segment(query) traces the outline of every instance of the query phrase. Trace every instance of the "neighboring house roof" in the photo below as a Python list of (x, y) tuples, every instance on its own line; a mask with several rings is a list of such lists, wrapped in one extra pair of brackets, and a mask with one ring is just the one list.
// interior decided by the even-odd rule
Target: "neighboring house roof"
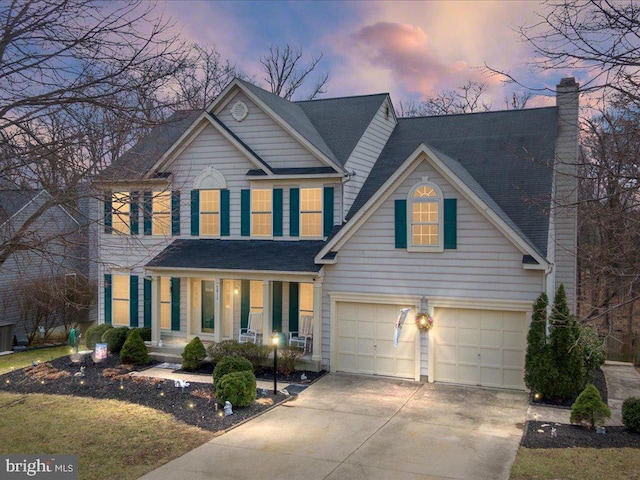
[(344, 165), (384, 101), (388, 98), (388, 94), (376, 94), (372, 95), (302, 101), (296, 103), (306, 114), (324, 140), (334, 153), (340, 165)]
[(424, 143), (459, 163), (464, 170), (458, 174), (473, 189), (472, 178), (487, 195), (480, 195), (485, 201), (491, 198), (544, 256), (547, 252), (548, 224), (557, 123), (557, 107), (416, 118), (401, 118), (358, 195), (347, 217), (351, 219), (420, 144)]
[(164, 122), (154, 127), (150, 133), (142, 138), (130, 149), (99, 174), (98, 179), (103, 181), (126, 179), (140, 179), (151, 169), (162, 155), (170, 149), (181, 136), (203, 112), (202, 110), (183, 110), (174, 113)]
[(334, 153), (327, 144), (303, 110), (298, 104), (291, 102), (252, 84), (243, 80), (237, 79), (238, 83), (242, 84), (245, 88), (258, 98), (291, 127), (316, 148), (331, 161), (337, 164), (340, 164)]
[(317, 273), (322, 266), (314, 263), (314, 258), (324, 245), (324, 241), (227, 240), (211, 239), (185, 240), (181, 239), (173, 242), (147, 264), (146, 267), (155, 268), (204, 269), (254, 271), (270, 271), (308, 273)]
[(0, 190), (0, 225), (4, 223), (16, 214), (30, 202), (39, 194), (44, 190), (40, 189), (35, 189), (15, 190)]

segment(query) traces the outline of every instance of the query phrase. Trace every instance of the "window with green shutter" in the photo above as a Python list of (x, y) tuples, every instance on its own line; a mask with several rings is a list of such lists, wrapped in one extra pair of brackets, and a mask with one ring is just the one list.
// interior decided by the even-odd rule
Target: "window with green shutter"
[(172, 236), (180, 236), (180, 191), (176, 190), (171, 192), (171, 232)]
[(394, 230), (395, 234), (395, 248), (407, 248), (407, 201), (403, 199), (395, 199), (395, 214), (394, 218), (395, 222)]
[(444, 199), (444, 249), (457, 249), (457, 199), (453, 198), (451, 199)]
[(220, 236), (230, 236), (230, 191), (227, 189), (222, 189), (220, 192)]
[(143, 308), (144, 310), (143, 315), (144, 327), (151, 328), (151, 319), (152, 297), (152, 282), (150, 279), (144, 278), (143, 299)]
[(130, 301), (129, 305), (130, 309), (129, 318), (130, 322), (129, 327), (139, 327), (139, 308), (138, 279), (138, 275), (131, 275), (129, 279), (130, 281)]
[(131, 194), (130, 217), (130, 230), (132, 235), (139, 235), (139, 192), (134, 190)]
[(272, 331), (282, 332), (282, 301), (283, 285), (281, 281), (274, 281), (272, 285), (273, 294), (272, 305)]
[(112, 215), (112, 195), (113, 194), (109, 193), (104, 195), (104, 232), (110, 235), (113, 231), (112, 226), (113, 213)]
[(191, 190), (191, 236), (199, 236), (199, 232), (200, 230), (199, 226), (200, 214), (200, 205), (199, 190)]
[(180, 331), (180, 278), (176, 278), (172, 277), (171, 280), (171, 331)]
[(290, 188), (290, 237), (299, 237), (299, 224), (300, 202), (300, 192), (299, 188)]
[(323, 229), (324, 236), (329, 236), (333, 229), (334, 225), (334, 187), (324, 187), (324, 197), (323, 201), (324, 219), (324, 231)]
[(111, 325), (112, 323), (112, 274), (104, 274), (104, 323)]
[(248, 189), (242, 189), (241, 192), (241, 236), (250, 236), (251, 230), (251, 191)]
[(273, 188), (273, 237), (279, 237), (283, 236), (283, 190), (280, 188)]

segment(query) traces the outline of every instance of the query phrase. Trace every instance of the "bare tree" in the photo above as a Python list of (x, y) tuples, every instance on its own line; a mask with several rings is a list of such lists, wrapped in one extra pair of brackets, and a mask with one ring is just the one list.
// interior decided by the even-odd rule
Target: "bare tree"
[[(41, 238), (35, 243), (30, 233), (35, 223), (50, 209), (60, 205), (72, 208), (76, 205), (81, 184), (112, 158), (116, 157), (142, 133), (160, 119), (156, 113), (161, 96), (145, 94), (163, 91), (185, 64), (186, 46), (169, 34), (169, 24), (154, 15), (153, 5), (140, 1), (113, 3), (90, 0), (59, 1), (55, 0), (16, 0), (0, 4), (0, 132), (0, 175), (4, 180), (3, 188), (29, 186), (47, 189), (51, 196), (18, 227), (3, 230), (0, 239), (0, 266), (15, 252), (44, 249), (49, 238)], [(152, 97), (152, 102), (139, 100)]]
[(418, 103), (411, 101), (399, 102), (401, 116), (409, 117), (426, 116), (434, 116), (476, 112), (481, 111), (489, 111), (491, 108), (491, 104), (485, 101), (487, 86), (485, 83), (481, 83), (469, 80), (462, 86), (452, 90), (445, 90)]
[(505, 103), (506, 109), (516, 110), (525, 108), (528, 102), (532, 96), (532, 92), (523, 92), (519, 93), (513, 92), (511, 98), (505, 97)]
[[(271, 92), (290, 101), (294, 94), (310, 79), (314, 73), (318, 73), (316, 69), (323, 57), (322, 53), (317, 57), (312, 56), (309, 63), (304, 64), (304, 54), (300, 47), (293, 47), (288, 44), (283, 47), (275, 46), (270, 47), (268, 53), (260, 58), (264, 79), (267, 83)], [(325, 71), (318, 75), (306, 99), (311, 100), (316, 98), (322, 94), (326, 93), (326, 88), (329, 81), (329, 72)]]
[(202, 47), (193, 43), (186, 67), (178, 73), (176, 77), (175, 95), (175, 104), (177, 108), (186, 109), (205, 109), (234, 77), (239, 76), (235, 65), (231, 64), (229, 60), (224, 60), (215, 47)]

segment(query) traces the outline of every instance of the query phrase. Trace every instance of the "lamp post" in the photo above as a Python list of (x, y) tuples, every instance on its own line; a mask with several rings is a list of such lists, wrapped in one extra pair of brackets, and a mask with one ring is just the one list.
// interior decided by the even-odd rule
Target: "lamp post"
[(274, 331), (272, 334), (271, 340), (274, 347), (274, 385), (273, 394), (277, 396), (277, 366), (278, 348), (278, 344), (280, 340), (278, 333)]

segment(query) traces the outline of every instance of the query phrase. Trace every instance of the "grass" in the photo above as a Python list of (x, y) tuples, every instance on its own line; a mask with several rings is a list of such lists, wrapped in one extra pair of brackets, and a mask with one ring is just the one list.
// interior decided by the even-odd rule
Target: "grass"
[(79, 456), (79, 478), (90, 480), (122, 480), (135, 479), (211, 439), (212, 433), (177, 421), (170, 415), (146, 407), (113, 400), (98, 400), (85, 398), (35, 394), (29, 395), (0, 392), (0, 443), (3, 453), (38, 454), (75, 454)]
[(510, 480), (603, 480), (624, 480), (640, 478), (640, 462), (638, 462), (638, 449), (629, 448), (615, 449), (600, 449), (578, 448), (556, 449), (532, 449), (520, 447), (511, 470)]
[(45, 348), (31, 350), (0, 356), (0, 375), (1, 375), (15, 369), (23, 368), (30, 365), (35, 361), (48, 361), (67, 355), (71, 353), (71, 347), (65, 345), (57, 347)]

